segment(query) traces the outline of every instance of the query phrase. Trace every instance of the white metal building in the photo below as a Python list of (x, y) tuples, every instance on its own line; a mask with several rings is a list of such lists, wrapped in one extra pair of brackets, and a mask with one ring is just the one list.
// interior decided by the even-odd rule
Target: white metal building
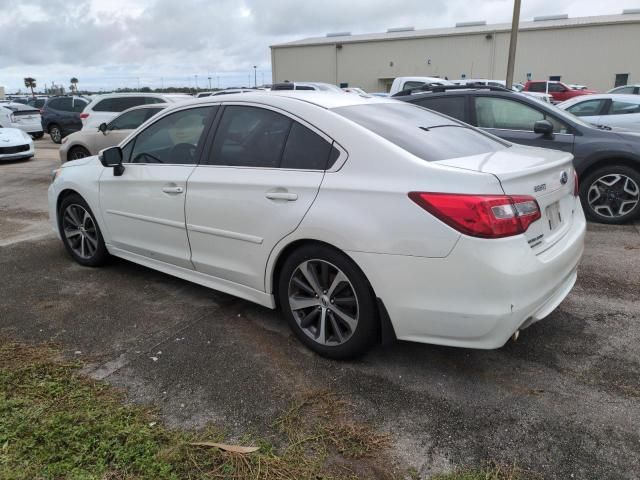
[[(450, 28), (416, 30), (412, 27), (391, 29), (384, 33), (353, 35), (347, 32), (337, 33), (271, 46), (273, 81), (322, 81), (344, 86), (361, 87), (368, 91), (387, 91), (394, 77), (419, 75), (446, 77), (450, 79), (469, 78), (505, 79), (509, 44), (510, 24), (488, 25), (484, 22), (465, 22)], [(549, 79), (585, 85), (603, 92), (619, 84), (640, 83), (640, 8), (616, 15), (570, 18), (565, 15), (537, 17), (532, 21), (520, 22), (514, 81), (539, 80)]]

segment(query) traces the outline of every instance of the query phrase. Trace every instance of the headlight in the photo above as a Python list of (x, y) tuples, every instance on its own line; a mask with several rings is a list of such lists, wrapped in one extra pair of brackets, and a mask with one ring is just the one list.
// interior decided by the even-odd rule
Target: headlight
[(52, 183), (59, 177), (62, 172), (62, 168), (59, 168), (52, 171), (52, 176), (51, 181)]

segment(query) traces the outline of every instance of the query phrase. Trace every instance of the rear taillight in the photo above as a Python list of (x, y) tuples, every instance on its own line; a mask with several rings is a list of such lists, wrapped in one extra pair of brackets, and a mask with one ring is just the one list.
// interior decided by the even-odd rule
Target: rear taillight
[(424, 209), (448, 225), (466, 235), (483, 238), (501, 238), (521, 234), (527, 231), (530, 224), (541, 218), (540, 208), (535, 198), (528, 196), (451, 194), (444, 193), (410, 192), (409, 197), (416, 203)]
[(89, 113), (81, 113), (80, 115), (80, 119), (85, 119), (89, 117)]
[(579, 182), (577, 173), (574, 169), (574, 196), (577, 197), (579, 196)]

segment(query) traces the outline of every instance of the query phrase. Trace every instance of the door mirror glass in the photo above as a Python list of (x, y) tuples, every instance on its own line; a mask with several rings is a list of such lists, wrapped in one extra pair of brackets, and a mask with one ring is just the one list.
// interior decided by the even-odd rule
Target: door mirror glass
[(108, 129), (107, 124), (103, 122), (99, 125), (98, 130), (104, 134), (106, 134), (106, 133)]
[(552, 134), (554, 130), (553, 124), (547, 120), (537, 120), (534, 125), (534, 133), (541, 134), (547, 136)]

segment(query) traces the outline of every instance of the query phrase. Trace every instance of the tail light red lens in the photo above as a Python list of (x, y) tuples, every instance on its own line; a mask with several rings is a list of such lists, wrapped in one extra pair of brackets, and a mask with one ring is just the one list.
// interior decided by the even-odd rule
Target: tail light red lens
[(502, 238), (525, 233), (530, 224), (541, 218), (540, 208), (534, 197), (528, 196), (500, 195), (480, 195), (416, 192), (410, 192), (409, 197), (418, 205), (448, 225), (462, 233), (470, 236), (482, 238)]
[(89, 117), (89, 113), (81, 113), (80, 116), (81, 119), (85, 119)]
[(576, 171), (574, 169), (574, 196), (577, 197), (579, 196), (579, 181), (578, 176)]

